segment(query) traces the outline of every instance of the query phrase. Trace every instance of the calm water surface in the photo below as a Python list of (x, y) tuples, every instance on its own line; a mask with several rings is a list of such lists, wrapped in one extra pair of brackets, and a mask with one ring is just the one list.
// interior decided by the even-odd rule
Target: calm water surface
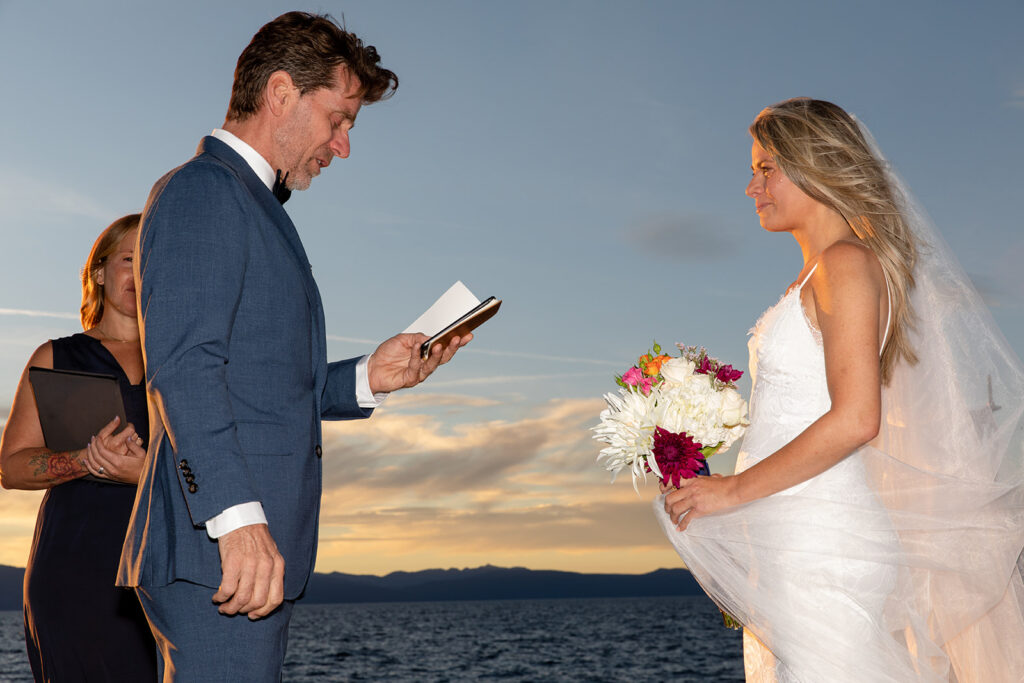
[[(466, 681), (487, 680), (532, 681), (674, 681), (743, 682), (741, 634), (722, 627), (719, 612), (705, 597), (644, 598), (298, 605), (292, 619), (284, 681)], [(20, 612), (0, 612), (0, 681), (31, 681), (31, 676), (25, 656)]]

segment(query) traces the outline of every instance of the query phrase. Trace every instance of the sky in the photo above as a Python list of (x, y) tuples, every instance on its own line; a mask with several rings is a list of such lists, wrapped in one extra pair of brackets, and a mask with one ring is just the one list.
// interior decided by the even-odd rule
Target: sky
[[(153, 182), (192, 155), (200, 139), (223, 122), (236, 57), (261, 25), (289, 9), (328, 12), (377, 49), (401, 82), (395, 98), (364, 108), (351, 135), (352, 157), (336, 162), (286, 206), (305, 244), (324, 300), (331, 359), (361, 355), (406, 326), (456, 280), (505, 303), (460, 355), (418, 388), (392, 395), (369, 421), (326, 424), (319, 571), (369, 573), (489, 564), (575, 571), (637, 573), (681, 565), (651, 516), (652, 483), (636, 495), (625, 476), (613, 484), (594, 460), (600, 446), (589, 437), (613, 380), (655, 341), (706, 345), (720, 360), (747, 369), (746, 331), (792, 282), (802, 265), (795, 240), (762, 231), (744, 189), (750, 174), (749, 123), (762, 107), (791, 96), (812, 96), (836, 102), (863, 120), (961, 259), (1018, 355), (1024, 353), (1024, 233), (1019, 206), (1024, 127), (1024, 6), (1019, 1), (715, 2), (488, 2), (357, 0), (306, 5), (264, 0), (36, 2), (0, 0), (0, 61), (6, 65), (0, 135), (0, 413), (6, 415), (24, 363), (40, 342), (78, 331), (79, 271), (97, 234), (117, 216), (141, 210)], [(0, 564), (24, 566), (41, 493), (0, 491)], [(713, 470), (729, 471), (734, 453), (712, 458)]]

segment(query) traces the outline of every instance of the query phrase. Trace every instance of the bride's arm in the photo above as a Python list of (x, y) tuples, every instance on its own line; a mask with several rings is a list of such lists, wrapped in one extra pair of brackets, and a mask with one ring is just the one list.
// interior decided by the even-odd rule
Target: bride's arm
[(681, 530), (692, 520), (722, 508), (749, 502), (791, 487), (823, 472), (875, 437), (880, 426), (881, 388), (879, 353), (879, 325), (880, 299), (885, 291), (884, 277), (876, 258), (869, 250), (849, 242), (838, 242), (821, 253), (818, 267), (810, 281), (818, 326), (822, 334), (827, 382), (831, 401), (830, 409), (795, 438), (773, 454), (738, 475), (723, 477), (700, 477), (683, 481), (680, 487), (666, 496), (665, 506), (673, 521), (679, 524), (681, 515), (688, 513), (680, 525)]

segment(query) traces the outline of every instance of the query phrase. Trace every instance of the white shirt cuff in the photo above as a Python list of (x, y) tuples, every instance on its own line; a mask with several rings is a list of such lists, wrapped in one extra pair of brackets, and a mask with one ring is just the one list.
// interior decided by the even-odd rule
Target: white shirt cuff
[(266, 524), (267, 520), (264, 511), (260, 502), (254, 501), (239, 504), (228, 508), (218, 515), (206, 521), (206, 530), (209, 537), (214, 539), (245, 526), (257, 524)]
[(377, 408), (389, 396), (388, 392), (373, 393), (370, 387), (368, 375), (368, 364), (371, 354), (361, 358), (358, 362), (355, 371), (356, 392), (357, 404), (362, 408)]

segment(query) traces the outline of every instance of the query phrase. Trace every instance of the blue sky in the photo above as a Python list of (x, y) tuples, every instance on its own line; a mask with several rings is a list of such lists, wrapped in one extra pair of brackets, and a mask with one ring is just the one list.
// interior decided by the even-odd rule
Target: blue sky
[[(707, 345), (722, 360), (746, 368), (746, 331), (801, 269), (799, 250), (789, 236), (764, 234), (743, 189), (749, 176), (748, 124), (762, 106), (803, 94), (835, 101), (863, 119), (959, 255), (1018, 354), (1024, 351), (1024, 233), (1018, 204), (1024, 123), (1024, 9), (1019, 2), (422, 2), (360, 1), (297, 5), (274, 2), (0, 2), (0, 56), (7, 67), (0, 125), (0, 228), (6, 259), (0, 274), (0, 408), (5, 415), (21, 369), (36, 344), (77, 330), (78, 271), (96, 234), (115, 217), (140, 209), (154, 180), (192, 155), (200, 138), (222, 122), (236, 57), (260, 25), (290, 8), (329, 12), (378, 49), (402, 82), (394, 99), (364, 108), (352, 134), (352, 158), (337, 162), (287, 205), (307, 248), (324, 298), (332, 358), (358, 355), (405, 326), (457, 278), (479, 294), (503, 297), (504, 307), (460, 356), (422, 387), (391, 398), (371, 421), (328, 428), (320, 570), (371, 572), (486, 563), (594, 571), (641, 571), (678, 564), (648, 513), (649, 486), (639, 501), (625, 480), (609, 486), (588, 433), (615, 375), (654, 340)], [(39, 494), (0, 492), (0, 563), (23, 565)]]

